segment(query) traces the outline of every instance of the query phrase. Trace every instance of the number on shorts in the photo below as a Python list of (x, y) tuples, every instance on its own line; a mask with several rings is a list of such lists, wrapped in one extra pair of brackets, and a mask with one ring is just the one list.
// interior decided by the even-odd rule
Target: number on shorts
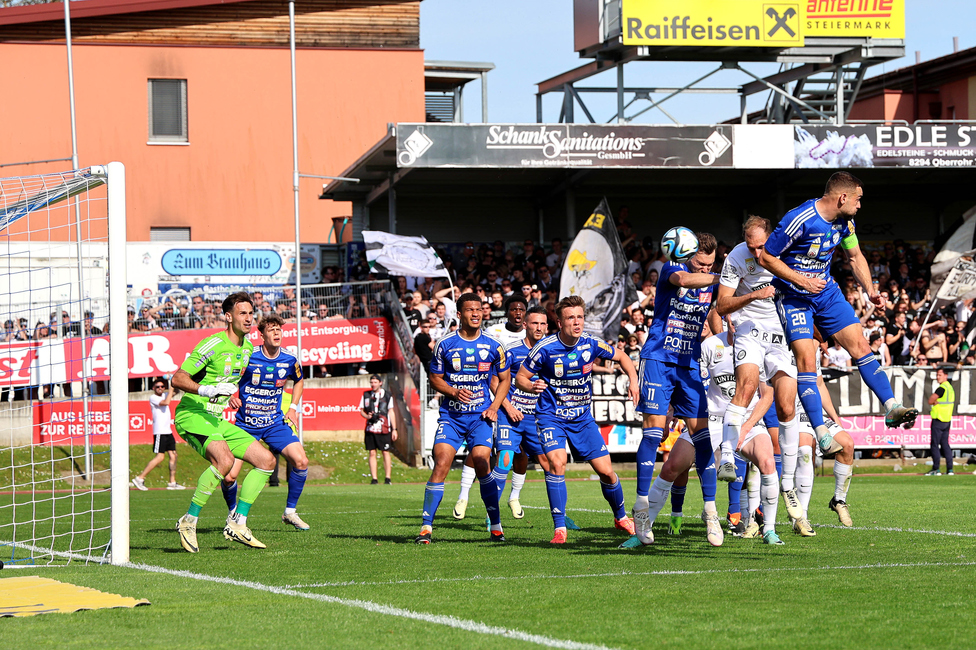
[(791, 314), (792, 325), (794, 327), (808, 324), (807, 323), (805, 313), (801, 312)]

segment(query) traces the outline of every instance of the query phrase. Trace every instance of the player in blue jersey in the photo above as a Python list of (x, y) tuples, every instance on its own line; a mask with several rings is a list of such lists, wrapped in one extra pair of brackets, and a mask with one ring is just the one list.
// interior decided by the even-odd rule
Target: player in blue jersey
[(637, 376), (631, 360), (621, 350), (583, 332), (585, 304), (580, 296), (570, 296), (559, 301), (555, 308), (559, 331), (535, 344), (516, 375), (515, 383), (519, 390), (540, 395), (536, 407), (536, 418), (540, 441), (550, 464), (545, 479), (555, 531), (552, 544), (566, 543), (567, 529), (565, 518), (567, 495), (565, 482), (566, 446), (568, 442), (575, 458), (587, 461), (599, 476), (603, 493), (613, 512), (616, 528), (633, 534), (633, 523), (626, 513), (623, 491), (619, 479), (613, 470), (607, 447), (591, 412), (592, 383), (591, 372), (596, 358), (611, 359), (619, 363), (629, 378), (629, 396), (637, 403)]
[[(284, 456), (290, 467), (288, 474), (288, 491), (282, 521), (300, 530), (308, 530), (310, 526), (299, 517), (296, 508), (307, 478), (308, 459), (297, 432), (299, 402), (303, 391), (303, 375), (297, 358), (281, 349), (283, 319), (275, 313), (262, 318), (258, 326), (264, 343), (254, 351), (240, 380), (238, 397), (232, 398), (230, 406), (237, 409), (235, 424), (258, 440), (263, 440), (274, 454)], [(221, 485), (224, 496), (232, 515), (236, 504), (237, 483), (236, 479), (241, 468), (241, 461), (237, 460)], [(283, 395), (287, 381), (293, 381), (290, 405), (286, 415), (282, 411)]]
[[(706, 399), (700, 367), (701, 345), (700, 338), (710, 311), (714, 287), (720, 278), (711, 272), (718, 243), (710, 233), (698, 233), (698, 251), (686, 264), (669, 262), (661, 268), (655, 300), (655, 314), (640, 354), (640, 401), (637, 410), (643, 414), (643, 437), (638, 450), (637, 497), (634, 508), (635, 535), (621, 546), (631, 548), (653, 543), (652, 524), (665, 502), (674, 481), (695, 463), (700, 479), (705, 505), (704, 516), (709, 544), (720, 546), (724, 538), (715, 503), (717, 484), (714, 454), (721, 440), (713, 440), (709, 432)], [(674, 445), (657, 479), (651, 484), (656, 454), (666, 424), (669, 406), (673, 407), (675, 416), (686, 421), (686, 430)], [(712, 316), (711, 330), (722, 331), (717, 316)]]
[(824, 422), (821, 399), (817, 387), (815, 325), (825, 337), (832, 336), (855, 360), (862, 378), (883, 404), (886, 412), (885, 423), (887, 427), (912, 426), (918, 414), (917, 410), (897, 404), (888, 379), (872, 352), (859, 319), (828, 271), (834, 250), (839, 244), (848, 257), (855, 277), (874, 304), (882, 308), (886, 302), (873, 286), (868, 264), (859, 247), (854, 220), (863, 196), (863, 183), (848, 172), (838, 172), (829, 177), (823, 197), (805, 202), (787, 213), (767, 241), (760, 263), (776, 276), (773, 283), (780, 292), (777, 298), (777, 309), (786, 335), (797, 361), (797, 388), (800, 399), (814, 429), (818, 444), (825, 455), (838, 453), (844, 447), (834, 439)]
[[(435, 347), (430, 366), (431, 386), (448, 398), (442, 401), (433, 451), (435, 465), (425, 490), (422, 528), (415, 540), (417, 544), (430, 544), (432, 540), (432, 522), (443, 497), (444, 481), (459, 447), (464, 443), (472, 456), (490, 523), (490, 540), (505, 542), (500, 520), (497, 485), (491, 474), (490, 457), (493, 441), (493, 424), (497, 419), (498, 409), (508, 393), (511, 379), (504, 348), (500, 342), (481, 331), (482, 301), (475, 293), (464, 293), (457, 299), (459, 329), (440, 339)], [(490, 381), (493, 371), (498, 375), (497, 390), (493, 400), (490, 391)]]

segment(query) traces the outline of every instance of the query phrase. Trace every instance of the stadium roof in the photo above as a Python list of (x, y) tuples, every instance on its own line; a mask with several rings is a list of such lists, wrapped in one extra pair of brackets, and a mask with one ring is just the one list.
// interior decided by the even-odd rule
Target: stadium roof
[[(216, 5), (232, 4), (255, 1), (253, 0), (76, 0), (69, 5), (72, 18), (94, 17)], [(64, 20), (64, 8), (62, 2), (0, 8), (0, 25), (9, 25)]]

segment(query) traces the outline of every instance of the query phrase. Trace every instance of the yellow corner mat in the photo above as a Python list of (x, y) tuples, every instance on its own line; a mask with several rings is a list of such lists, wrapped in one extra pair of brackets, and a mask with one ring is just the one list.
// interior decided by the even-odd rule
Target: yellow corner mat
[(64, 613), (105, 608), (132, 607), (151, 604), (148, 600), (131, 598), (35, 576), (0, 579), (0, 617), (23, 616), (57, 612)]

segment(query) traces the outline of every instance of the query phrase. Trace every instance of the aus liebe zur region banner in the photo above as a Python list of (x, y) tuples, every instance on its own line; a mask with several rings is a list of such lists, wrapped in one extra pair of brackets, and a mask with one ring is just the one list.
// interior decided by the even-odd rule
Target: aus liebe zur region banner
[[(325, 431), (358, 430), (364, 428), (364, 421), (359, 412), (359, 405), (364, 390), (357, 388), (327, 388), (309, 387), (304, 390), (301, 403), (304, 432)], [(68, 439), (84, 436), (86, 430), (84, 405), (80, 400), (35, 402), (33, 417), (33, 443), (51, 445), (64, 444)], [(129, 400), (129, 444), (149, 444), (153, 442), (152, 415), (148, 400)], [(88, 401), (87, 431), (91, 436), (92, 445), (110, 444), (110, 401), (97, 398)], [(227, 408), (223, 415), (228, 422), (235, 422), (235, 412)], [(170, 410), (174, 414), (178, 399), (171, 403)], [(178, 443), (183, 440), (177, 436)]]
[(732, 167), (733, 129), (731, 125), (703, 126), (664, 126), (573, 124), (498, 124), (470, 125), (402, 123), (397, 127), (397, 166), (403, 168), (537, 168), (562, 167)]
[(794, 127), (794, 155), (796, 168), (903, 167), (932, 168), (976, 167), (976, 125), (958, 124), (916, 125), (820, 126), (803, 125)]
[[(0, 344), (0, 387), (21, 387), (80, 381), (83, 375), (92, 380), (109, 380), (109, 336), (87, 338), (87, 359), (83, 360), (81, 339), (72, 338)], [(367, 362), (391, 358), (392, 327), (384, 317), (348, 320), (341, 319), (302, 323), (301, 365), (324, 365)], [(129, 334), (129, 378), (160, 376), (175, 372), (200, 341), (219, 329), (196, 329)], [(291, 353), (295, 354), (296, 324), (284, 325), (282, 347)], [(261, 337), (256, 327), (248, 337), (255, 346), (261, 345)]]

